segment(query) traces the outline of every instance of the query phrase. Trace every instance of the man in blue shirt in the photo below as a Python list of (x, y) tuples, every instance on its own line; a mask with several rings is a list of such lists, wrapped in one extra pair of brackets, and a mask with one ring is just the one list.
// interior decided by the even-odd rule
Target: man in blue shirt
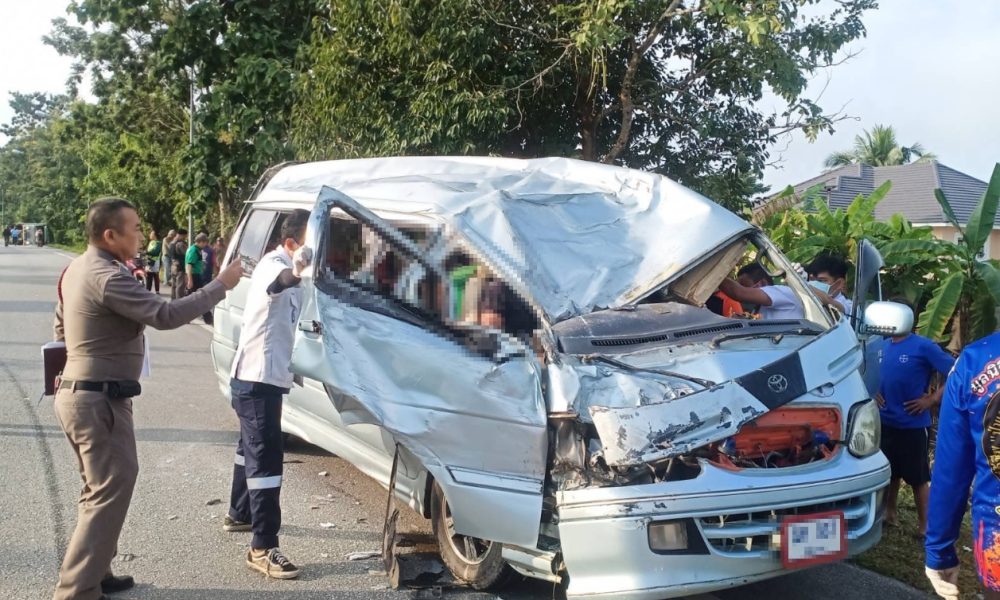
[(911, 486), (916, 504), (920, 535), (924, 535), (926, 528), (930, 475), (929, 456), (929, 428), (931, 424), (931, 414), (929, 409), (940, 402), (943, 387), (934, 392), (927, 392), (935, 370), (944, 375), (951, 370), (954, 358), (928, 338), (911, 333), (885, 339), (881, 351), (879, 392), (876, 399), (880, 407), (882, 426), (881, 449), (891, 464), (892, 476), (886, 499), (886, 522), (895, 525), (897, 514), (897, 497), (901, 480)]
[(930, 498), (930, 516), (925, 543), (926, 573), (939, 597), (957, 599), (959, 592), (957, 585), (959, 562), (955, 546), (972, 487), (972, 535), (979, 574), (987, 600), (1000, 599), (1000, 334), (994, 334), (965, 347), (948, 379), (939, 416), (935, 461)]

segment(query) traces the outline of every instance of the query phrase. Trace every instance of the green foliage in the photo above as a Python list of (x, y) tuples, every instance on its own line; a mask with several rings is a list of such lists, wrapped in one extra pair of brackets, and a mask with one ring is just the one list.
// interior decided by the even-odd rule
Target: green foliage
[(867, 239), (873, 242), (882, 254), (885, 264), (882, 280), (884, 297), (902, 296), (919, 309), (918, 331), (938, 341), (950, 340), (955, 350), (996, 330), (996, 311), (1000, 303), (1000, 269), (994, 261), (984, 260), (980, 253), (991, 232), (1000, 202), (1000, 163), (995, 167), (986, 192), (971, 214), (968, 225), (963, 229), (941, 189), (935, 192), (946, 219), (961, 232), (961, 241), (955, 242), (933, 238), (930, 228), (915, 228), (900, 215), (895, 215), (885, 223), (874, 219), (874, 209), (890, 190), (889, 181), (867, 197), (859, 195), (848, 208), (831, 210), (817, 195), (818, 187), (797, 198), (790, 188), (771, 203), (780, 209), (766, 207), (755, 214), (755, 219), (793, 260), (805, 262), (821, 252), (835, 253), (853, 260), (858, 240)]
[[(106, 157), (117, 154), (119, 160), (106, 163), (115, 171), (90, 178), (94, 188), (128, 189), (134, 193), (152, 194), (154, 181), (163, 185), (158, 194), (169, 207), (155, 206), (155, 220), (184, 221), (190, 207), (198, 216), (197, 221), (225, 230), (235, 215), (237, 203), (247, 196), (257, 178), (268, 166), (293, 157), (289, 139), (293, 82), (302, 68), (297, 59), (321, 4), (315, 0), (290, 0), (279, 3), (200, 0), (184, 3), (163, 0), (139, 3), (128, 0), (80, 0), (70, 5), (70, 11), (83, 26), (71, 26), (64, 18), (54, 21), (55, 29), (47, 41), (62, 53), (76, 59), (73, 87), (84, 70), (89, 68), (101, 111), (113, 115), (126, 105), (141, 106), (152, 112), (133, 112), (128, 118), (104, 122), (106, 130), (95, 134), (100, 144), (122, 146), (104, 149)], [(194, 91), (194, 144), (188, 148), (188, 108)]]
[[(841, 47), (865, 33), (859, 17), (875, 3), (871, 0), (846, 0), (830, 11), (812, 11), (809, 20), (801, 13), (816, 0), (775, 0), (751, 3), (722, 0), (699, 2), (616, 0), (537, 2), (442, 0), (431, 3), (415, 0), (344, 0), (333, 4), (328, 15), (315, 20), (307, 54), (310, 70), (297, 81), (292, 135), (301, 157), (313, 159), (394, 154), (469, 153), (524, 157), (566, 155), (660, 172), (736, 208), (760, 189), (757, 184), (770, 145), (778, 132), (801, 128), (811, 135), (832, 128), (832, 118), (803, 95), (808, 72), (833, 60)], [(758, 108), (764, 89), (771, 89), (789, 104), (785, 112), (773, 115)]]
[(935, 290), (925, 310), (920, 316), (918, 328), (922, 334), (935, 340), (943, 339), (946, 328), (957, 308), (962, 298), (962, 294), (965, 284), (965, 275), (961, 272), (953, 272), (942, 281)]
[[(844, 0), (832, 6), (819, 0), (771, 0), (748, 3), (731, 0), (560, 0), (553, 2), (510, 0), (290, 0), (275, 3), (250, 0), (74, 0), (67, 5), (68, 18), (56, 19), (46, 42), (74, 62), (65, 97), (18, 93), (12, 100), (16, 117), (1, 130), (9, 139), (0, 152), (0, 185), (10, 206), (25, 218), (48, 221), (75, 242), (83, 209), (96, 197), (116, 193), (136, 202), (149, 224), (162, 229), (184, 221), (192, 210), (196, 225), (225, 233), (257, 178), (269, 165), (286, 160), (402, 154), (482, 154), (523, 157), (570, 156), (661, 172), (738, 210), (748, 198), (763, 191), (758, 180), (776, 134), (799, 129), (811, 137), (832, 127), (835, 119), (803, 94), (809, 73), (838, 59), (841, 48), (865, 34), (861, 16), (876, 0)], [(761, 111), (763, 91), (771, 90), (786, 103), (779, 112)], [(86, 73), (92, 85), (93, 103), (76, 99)], [(189, 122), (193, 122), (193, 145), (188, 143)]]
[[(965, 228), (959, 228), (962, 236), (958, 242), (939, 241), (939, 255), (947, 263), (948, 279), (954, 278), (961, 281), (961, 294), (957, 299), (953, 298), (953, 290), (945, 288), (944, 282), (935, 289), (926, 311), (921, 315), (918, 327), (936, 339), (951, 339), (952, 346), (957, 349), (974, 340), (994, 332), (996, 325), (995, 312), (1000, 303), (1000, 271), (994, 263), (985, 261), (981, 256), (982, 248), (992, 231), (1000, 198), (1000, 164), (996, 164), (986, 191), (973, 211)], [(943, 193), (938, 190), (935, 195), (949, 220), (954, 220), (954, 212)], [(947, 336), (943, 324), (950, 325)]]

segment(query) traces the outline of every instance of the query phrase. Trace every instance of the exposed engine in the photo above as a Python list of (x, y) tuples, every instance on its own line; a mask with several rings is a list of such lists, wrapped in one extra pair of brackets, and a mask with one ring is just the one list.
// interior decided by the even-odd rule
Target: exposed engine
[(554, 489), (565, 490), (594, 486), (600, 487), (644, 484), (691, 479), (701, 473), (700, 458), (720, 467), (732, 470), (751, 468), (780, 468), (796, 466), (830, 458), (836, 453), (841, 431), (841, 417), (839, 409), (832, 407), (792, 407), (786, 406), (769, 412), (742, 427), (737, 434), (684, 455), (632, 467), (611, 467), (605, 462), (601, 444), (593, 425), (581, 422), (574, 413), (550, 415), (550, 455), (552, 459), (550, 484)]
[(786, 406), (769, 412), (754, 421), (743, 426), (737, 434), (716, 444), (712, 444), (696, 454), (723, 468), (737, 469), (748, 468), (779, 468), (795, 466), (829, 458), (834, 455), (840, 436), (841, 427), (840, 412), (837, 408), (790, 407)]

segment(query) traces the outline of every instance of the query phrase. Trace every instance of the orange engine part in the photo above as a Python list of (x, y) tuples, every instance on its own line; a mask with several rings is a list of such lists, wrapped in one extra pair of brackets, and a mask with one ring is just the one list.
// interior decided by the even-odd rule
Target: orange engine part
[(841, 436), (840, 411), (836, 408), (825, 408), (781, 407), (765, 414), (759, 418), (743, 426), (737, 434), (732, 437), (737, 455), (754, 457), (774, 451), (785, 451), (805, 446), (813, 440), (813, 431), (823, 431), (830, 440), (838, 440)]

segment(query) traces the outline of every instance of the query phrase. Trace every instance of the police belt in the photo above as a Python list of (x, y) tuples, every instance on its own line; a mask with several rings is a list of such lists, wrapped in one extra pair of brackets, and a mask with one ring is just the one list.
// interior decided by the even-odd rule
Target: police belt
[(141, 394), (141, 386), (139, 382), (130, 380), (126, 381), (109, 381), (105, 382), (64, 380), (60, 380), (59, 389), (65, 389), (95, 392), (106, 392), (109, 398), (113, 399), (134, 397)]

